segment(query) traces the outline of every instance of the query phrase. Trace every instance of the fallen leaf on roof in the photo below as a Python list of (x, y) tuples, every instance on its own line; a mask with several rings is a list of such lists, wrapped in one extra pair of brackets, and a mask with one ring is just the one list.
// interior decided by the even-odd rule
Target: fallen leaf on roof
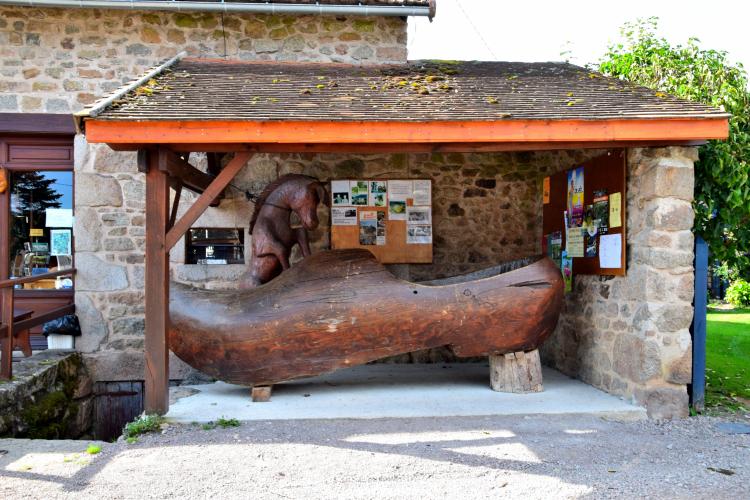
[(486, 98), (486, 101), (490, 104), (497, 104), (500, 102), (494, 97), (490, 96)]

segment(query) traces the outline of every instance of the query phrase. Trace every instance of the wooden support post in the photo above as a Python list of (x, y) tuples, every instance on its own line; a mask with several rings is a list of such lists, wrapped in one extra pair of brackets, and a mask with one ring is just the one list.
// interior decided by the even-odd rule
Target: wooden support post
[(269, 402), (271, 398), (272, 390), (272, 384), (267, 386), (253, 386), (251, 390), (251, 396), (253, 402)]
[[(2, 313), (0, 321), (5, 327), (5, 334), (0, 337), (0, 351), (2, 358), (0, 362), (0, 378), (10, 380), (12, 375), (13, 331), (12, 327), (14, 314), (13, 309), (13, 287), (0, 290), (2, 297)], [(10, 231), (10, 190), (8, 186), (0, 196), (0, 231), (4, 231), (0, 238), (0, 280), (8, 280), (10, 272), (10, 247), (9, 243)]]
[(489, 356), (491, 389), (495, 391), (502, 392), (518, 393), (543, 392), (542, 373), (539, 353), (537, 349), (527, 352), (520, 352)]
[(2, 358), (0, 368), (0, 379), (10, 380), (12, 377), (12, 359), (14, 343), (13, 333), (14, 307), (14, 289), (10, 287), (1, 289), (2, 297), (2, 323), (5, 328), (5, 334), (1, 337), (2, 353)]
[(166, 235), (169, 213), (169, 185), (167, 173), (158, 168), (160, 155), (164, 154), (162, 150), (148, 152), (146, 180), (146, 220), (145, 287), (146, 302), (145, 311), (145, 412), (150, 413), (165, 414), (168, 410), (168, 380), (169, 369), (168, 360), (169, 282), (169, 250), (166, 244)]

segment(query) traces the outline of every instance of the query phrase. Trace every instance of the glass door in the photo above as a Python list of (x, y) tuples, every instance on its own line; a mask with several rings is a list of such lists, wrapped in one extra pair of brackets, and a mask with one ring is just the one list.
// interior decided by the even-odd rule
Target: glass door
[[(73, 171), (51, 171), (35, 170), (11, 172), (9, 189), (10, 195), (10, 226), (9, 243), (10, 273), (11, 277), (30, 276), (72, 268), (73, 263), (73, 246), (72, 237), (73, 215)], [(55, 279), (43, 280), (25, 285), (26, 288), (50, 290), (63, 290), (72, 288), (73, 284), (71, 277), (59, 277)]]

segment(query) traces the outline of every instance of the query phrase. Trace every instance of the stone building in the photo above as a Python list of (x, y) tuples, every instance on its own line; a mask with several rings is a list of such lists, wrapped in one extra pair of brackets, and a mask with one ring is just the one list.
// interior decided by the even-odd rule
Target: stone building
[[(576, 276), (557, 329), (542, 351), (545, 362), (566, 374), (646, 407), (652, 417), (685, 416), (689, 407), (686, 386), (691, 380), (691, 326), (693, 287), (693, 164), (698, 159), (694, 141), (722, 136), (727, 117), (713, 110), (671, 100), (665, 108), (679, 114), (679, 107), (718, 126), (674, 140), (665, 136), (639, 140), (589, 142), (586, 146), (517, 144), (507, 152), (273, 153), (256, 154), (235, 179), (218, 207), (209, 208), (193, 226), (205, 228), (234, 228), (245, 234), (253, 207), (244, 192), (256, 193), (285, 172), (305, 173), (322, 179), (425, 177), (433, 180), (434, 263), (394, 267), (399, 276), (418, 282), (467, 272), (542, 252), (542, 179), (605, 153), (612, 146), (627, 148), (627, 274), (623, 276)], [(357, 2), (370, 5), (370, 16), (360, 16), (348, 5), (350, 15), (327, 15), (150, 11), (78, 8), (33, 8), (10, 6), (0, 0), (0, 139), (13, 146), (15, 138), (69, 141), (74, 155), (59, 161), (73, 170), (75, 209), (73, 249), (75, 261), (75, 306), (84, 331), (74, 346), (85, 354), (95, 381), (143, 380), (145, 255), (145, 182), (133, 151), (117, 151), (73, 132), (73, 123), (44, 128), (57, 116), (78, 112), (184, 50), (190, 58), (242, 61), (345, 63), (356, 66), (406, 64), (406, 16), (378, 15), (376, 8), (409, 8), (412, 15), (433, 15), (434, 1)], [(188, 263), (184, 240), (170, 253), (172, 279), (209, 288), (231, 288), (247, 267), (243, 264), (209, 265)], [(329, 248), (328, 213), (321, 209), (322, 225), (312, 236), (314, 250)], [(402, 362), (444, 359), (446, 352), (428, 351), (402, 357)], [(170, 379), (181, 379), (190, 369), (173, 358)], [(194, 152), (188, 160), (202, 170), (208, 169), (209, 156)], [(183, 191), (182, 214), (197, 196)], [(549, 88), (567, 109), (566, 91)], [(12, 167), (14, 163), (6, 146), (0, 164)], [(245, 261), (250, 255), (250, 236), (243, 239)], [(647, 104), (665, 98), (641, 93)], [(575, 67), (584, 79), (601, 77)], [(541, 67), (553, 75), (562, 65)], [(299, 0), (285, 3), (301, 6), (315, 3)], [(322, 4), (353, 4), (345, 1)]]

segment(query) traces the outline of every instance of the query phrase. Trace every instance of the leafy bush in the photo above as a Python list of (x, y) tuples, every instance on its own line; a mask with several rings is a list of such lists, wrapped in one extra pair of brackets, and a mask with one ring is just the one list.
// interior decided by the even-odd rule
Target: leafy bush
[(610, 46), (598, 68), (602, 73), (654, 89), (659, 97), (664, 92), (683, 98), (718, 107), (731, 114), (729, 121), (729, 138), (724, 141), (710, 141), (699, 149), (699, 160), (695, 167), (695, 222), (694, 231), (708, 242), (713, 259), (728, 263), (730, 267), (746, 276), (750, 271), (750, 177), (750, 95), (747, 73), (742, 65), (733, 63), (727, 52), (701, 48), (698, 39), (690, 38), (685, 45), (673, 45), (657, 34), (658, 24), (657, 17), (626, 24), (622, 30), (624, 42)]
[(163, 417), (156, 415), (141, 415), (135, 420), (125, 425), (123, 429), (123, 435), (129, 443), (132, 442), (131, 438), (135, 438), (140, 435), (151, 432), (157, 432), (161, 430), (161, 425), (164, 421)]
[(726, 291), (725, 299), (731, 304), (737, 307), (750, 307), (750, 283), (742, 279), (736, 279)]

